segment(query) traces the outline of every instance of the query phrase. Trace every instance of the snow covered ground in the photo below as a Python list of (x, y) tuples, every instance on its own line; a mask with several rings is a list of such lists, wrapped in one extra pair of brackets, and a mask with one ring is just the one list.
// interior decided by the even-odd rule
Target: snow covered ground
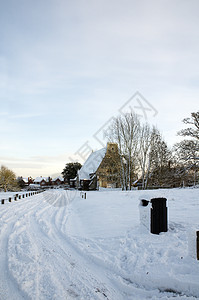
[[(189, 255), (188, 244), (189, 235), (199, 229), (199, 189), (170, 189), (172, 190), (138, 191), (127, 192), (106, 190), (91, 192), (87, 192), (87, 199), (82, 198), (79, 191), (50, 190), (40, 194), (14, 202), (7, 202), (0, 206), (0, 300), (32, 299), (37, 300), (56, 299), (76, 299), (87, 300), (104, 299), (109, 300), (152, 299), (199, 299), (199, 261)], [(138, 203), (142, 194), (150, 199), (154, 197), (164, 197), (168, 198), (169, 216), (169, 232), (153, 235), (140, 225)], [(0, 199), (7, 195), (0, 193)]]

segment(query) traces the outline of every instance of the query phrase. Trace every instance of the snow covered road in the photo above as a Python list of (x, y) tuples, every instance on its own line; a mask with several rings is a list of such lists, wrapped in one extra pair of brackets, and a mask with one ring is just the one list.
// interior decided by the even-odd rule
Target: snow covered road
[(93, 270), (86, 258), (84, 258), (70, 242), (70, 241), (64, 233), (64, 230), (68, 215), (68, 205), (69, 199), (64, 191), (60, 192), (56, 191), (35, 196), (28, 200), (12, 204), (9, 208), (1, 206), (2, 211), (1, 220), (1, 260), (0, 299), (73, 299), (79, 297), (80, 294), (82, 299), (95, 299), (97, 293), (101, 293), (105, 295), (104, 289), (103, 277), (98, 268)]
[[(77, 191), (51, 190), (32, 197), (0, 206), (0, 300), (41, 299), (89, 299), (125, 300), (136, 299), (199, 299), (199, 262), (189, 257), (186, 230), (198, 227), (199, 197), (199, 190), (161, 190), (161, 196), (166, 196), (170, 203), (170, 227), (169, 232), (157, 236), (149, 233), (139, 226), (138, 198), (141, 191), (123, 192), (114, 191), (91, 192), (87, 193), (87, 199), (82, 199)], [(159, 194), (159, 191), (148, 191), (149, 195)]]

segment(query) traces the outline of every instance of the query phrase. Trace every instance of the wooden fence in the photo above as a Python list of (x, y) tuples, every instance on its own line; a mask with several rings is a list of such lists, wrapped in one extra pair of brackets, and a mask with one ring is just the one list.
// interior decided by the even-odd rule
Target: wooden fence
[(23, 193), (18, 194), (14, 194), (12, 197), (6, 198), (0, 200), (0, 204), (5, 204), (6, 200), (8, 202), (17, 201), (21, 199), (26, 199), (24, 198), (30, 197), (32, 196), (40, 193), (44, 191), (42, 190), (38, 190), (40, 191), (34, 191)]

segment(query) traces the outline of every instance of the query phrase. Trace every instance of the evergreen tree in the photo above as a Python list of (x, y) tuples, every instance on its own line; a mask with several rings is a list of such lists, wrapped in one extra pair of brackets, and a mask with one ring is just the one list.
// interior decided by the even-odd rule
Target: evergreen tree
[(83, 166), (80, 163), (76, 162), (74, 163), (67, 163), (64, 169), (63, 170), (62, 174), (65, 181), (69, 184), (70, 180), (70, 179), (74, 179), (77, 175), (77, 171)]

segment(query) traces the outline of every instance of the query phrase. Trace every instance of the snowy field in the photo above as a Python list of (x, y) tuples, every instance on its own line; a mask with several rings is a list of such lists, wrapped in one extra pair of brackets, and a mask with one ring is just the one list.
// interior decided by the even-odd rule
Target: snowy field
[[(7, 202), (0, 207), (0, 300), (6, 300), (31, 299), (36, 300), (57, 299), (101, 300), (160, 299), (199, 299), (199, 261), (190, 256), (188, 248), (190, 235), (199, 229), (199, 189), (174, 189), (170, 190), (140, 191), (123, 192), (119, 191), (105, 191), (87, 192), (87, 199), (80, 198), (80, 191), (51, 190), (40, 194), (14, 202)], [(140, 224), (138, 200), (142, 194), (150, 199), (154, 197), (164, 197), (168, 198), (169, 220), (169, 231), (158, 235), (151, 234)], [(7, 197), (4, 193), (0, 193), (0, 199)]]

